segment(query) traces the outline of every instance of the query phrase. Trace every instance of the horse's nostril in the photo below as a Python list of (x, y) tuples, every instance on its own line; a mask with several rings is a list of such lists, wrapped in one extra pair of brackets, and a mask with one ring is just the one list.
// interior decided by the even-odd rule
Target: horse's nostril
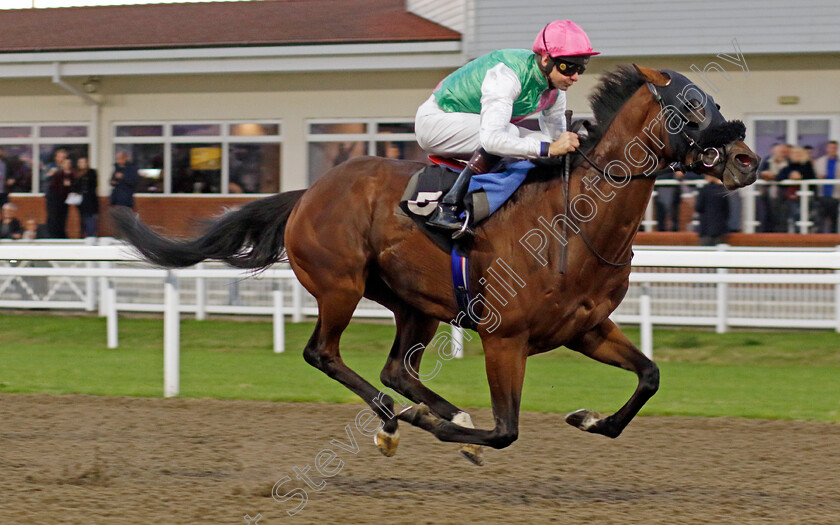
[(753, 164), (753, 160), (749, 155), (745, 154), (739, 154), (735, 156), (735, 159), (745, 166), (750, 166)]

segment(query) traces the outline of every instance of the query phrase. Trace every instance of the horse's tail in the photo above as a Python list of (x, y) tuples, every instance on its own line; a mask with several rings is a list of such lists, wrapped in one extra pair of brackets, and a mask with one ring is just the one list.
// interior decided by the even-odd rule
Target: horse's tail
[(192, 240), (180, 241), (168, 239), (160, 235), (141, 222), (128, 207), (115, 207), (111, 212), (119, 235), (130, 243), (149, 261), (163, 267), (187, 267), (207, 259), (219, 260), (238, 268), (263, 269), (279, 261), (283, 253), (285, 227), (293, 208), (306, 190), (299, 190), (278, 194), (251, 202), (234, 211), (229, 212), (211, 224), (203, 235)]

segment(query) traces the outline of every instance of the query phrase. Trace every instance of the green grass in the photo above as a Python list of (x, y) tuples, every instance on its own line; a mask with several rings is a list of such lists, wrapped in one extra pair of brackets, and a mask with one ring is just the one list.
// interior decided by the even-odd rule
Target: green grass
[[(698, 330), (656, 330), (654, 355), (661, 368), (661, 388), (642, 413), (666, 415), (727, 416), (840, 421), (840, 335), (830, 332), (737, 332), (721, 334)], [(149, 396), (162, 396), (162, 320), (155, 318), (122, 317), (119, 321), (120, 349), (110, 350), (105, 347), (106, 321), (97, 317), (4, 313), (0, 315), (0, 392)], [(305, 363), (300, 352), (313, 330), (313, 323), (287, 324), (287, 353), (278, 355), (272, 353), (272, 327), (268, 321), (184, 320), (181, 326), (181, 396), (285, 401), (360, 402), (354, 394)], [(522, 404), (525, 411), (565, 412), (584, 407), (606, 412), (617, 410), (635, 389), (634, 375), (590, 360), (564, 349), (530, 358)], [(467, 346), (464, 360), (441, 360), (441, 372), (426, 384), (461, 407), (489, 407), (489, 395), (481, 350), (476, 337)], [(342, 340), (342, 353), (347, 363), (379, 387), (378, 375), (391, 344), (395, 328), (387, 324), (352, 323)], [(422, 372), (431, 371), (437, 358), (430, 349)], [(626, 330), (631, 339), (638, 342), (638, 330)]]

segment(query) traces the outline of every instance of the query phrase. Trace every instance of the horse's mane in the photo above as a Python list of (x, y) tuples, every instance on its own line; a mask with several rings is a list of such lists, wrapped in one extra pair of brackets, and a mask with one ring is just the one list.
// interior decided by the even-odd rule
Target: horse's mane
[[(600, 142), (617, 114), (627, 101), (645, 82), (635, 67), (628, 65), (621, 65), (616, 70), (605, 73), (600, 79), (589, 99), (595, 122), (594, 126), (587, 126), (588, 136), (582, 139), (580, 149), (590, 151)], [(529, 177), (529, 181), (551, 179), (557, 176), (551, 166), (557, 166), (557, 161), (553, 159), (549, 160), (538, 159), (533, 162), (538, 166), (548, 166), (546, 170), (534, 170)], [(584, 161), (581, 156), (575, 155), (572, 166), (576, 166)]]
[(622, 65), (614, 71), (605, 73), (589, 98), (595, 121), (595, 125), (589, 129), (589, 136), (582, 142), (581, 147), (587, 150), (598, 144), (603, 137), (616, 115), (630, 97), (646, 82), (633, 66)]

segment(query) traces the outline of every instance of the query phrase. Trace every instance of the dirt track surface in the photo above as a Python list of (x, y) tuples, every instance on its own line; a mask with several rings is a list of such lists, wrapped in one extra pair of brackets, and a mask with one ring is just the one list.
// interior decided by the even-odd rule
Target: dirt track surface
[[(721, 523), (840, 523), (840, 424), (667, 417), (638, 417), (618, 440), (586, 434), (566, 425), (559, 415), (523, 413), (519, 441), (503, 451), (486, 451), (486, 466), (477, 468), (456, 454), (457, 445), (441, 443), (422, 431), (401, 425), (402, 440), (396, 457), (384, 458), (355, 427), (354, 419), (362, 406), (195, 400), (176, 400), (40, 395), (0, 395), (0, 523), (153, 523), (157, 524), (246, 523), (244, 516), (261, 514), (260, 525), (287, 523), (657, 523), (670, 524)], [(329, 447), (345, 464), (318, 492), (296, 478), (292, 468), (311, 466), (312, 483), (321, 482), (313, 463), (318, 452)], [(277, 492), (282, 495), (299, 486), (308, 492), (308, 503), (295, 517), (285, 515), (299, 503), (297, 498), (281, 503), (271, 498), (272, 485), (285, 476), (292, 478)], [(334, 439), (353, 449), (344, 427), (348, 423), (360, 450), (356, 455), (330, 443)], [(489, 411), (475, 411), (476, 425), (490, 426)]]

